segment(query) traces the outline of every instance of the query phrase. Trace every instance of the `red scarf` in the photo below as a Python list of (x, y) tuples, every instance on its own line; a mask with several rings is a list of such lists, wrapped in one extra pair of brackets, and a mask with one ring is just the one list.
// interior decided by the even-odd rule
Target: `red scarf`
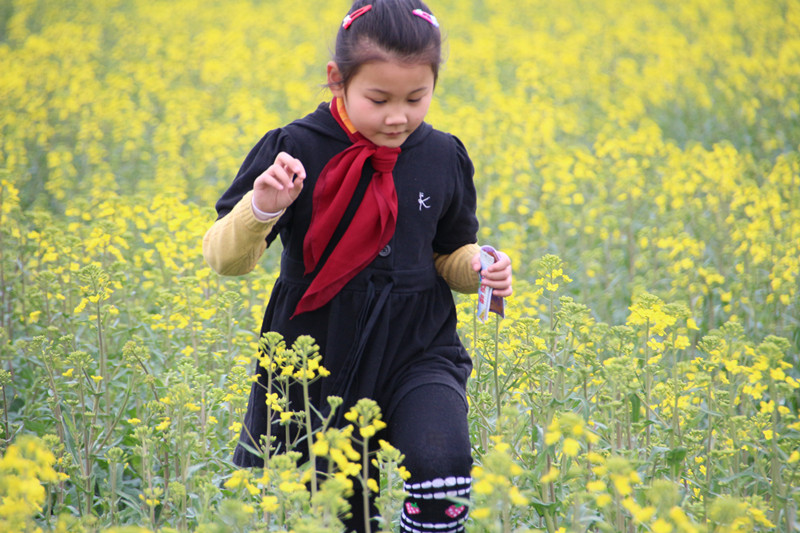
[(390, 240), (395, 230), (397, 215), (397, 198), (392, 172), (401, 150), (376, 145), (354, 129), (347, 116), (343, 103), (335, 97), (330, 106), (332, 115), (347, 134), (353, 144), (332, 158), (323, 169), (318, 179), (313, 193), (312, 214), (310, 226), (304, 240), (304, 263), (306, 275), (314, 271), (318, 263), (353, 196), (361, 177), (364, 164), (369, 159), (375, 171), (362, 200), (344, 234), (300, 300), (293, 316), (320, 308), (331, 300), (339, 290), (373, 260)]

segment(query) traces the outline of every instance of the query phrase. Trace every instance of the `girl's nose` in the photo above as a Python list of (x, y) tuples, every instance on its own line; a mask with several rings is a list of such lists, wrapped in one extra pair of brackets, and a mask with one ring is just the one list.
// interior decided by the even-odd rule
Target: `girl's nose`
[(386, 125), (396, 126), (397, 125), (402, 125), (408, 122), (405, 114), (400, 110), (395, 110), (388, 114), (385, 120)]

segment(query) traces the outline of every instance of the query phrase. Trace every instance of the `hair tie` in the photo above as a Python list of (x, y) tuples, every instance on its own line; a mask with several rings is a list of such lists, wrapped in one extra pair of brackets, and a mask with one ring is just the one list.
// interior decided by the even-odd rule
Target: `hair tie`
[[(360, 8), (345, 16), (342, 22), (342, 29), (348, 29), (353, 22), (359, 17), (372, 9), (373, 5), (369, 4)], [(429, 23), (434, 27), (439, 28), (439, 23), (436, 17), (432, 14), (420, 9), (415, 9), (411, 12), (416, 16), (421, 18)]]
[(342, 25), (342, 29), (348, 29), (355, 19), (356, 19), (373, 8), (371, 4), (362, 7), (346, 15), (343, 20)]
[(438, 21), (433, 14), (426, 12), (421, 9), (415, 9), (411, 12), (415, 15), (425, 20), (438, 29), (439, 25)]

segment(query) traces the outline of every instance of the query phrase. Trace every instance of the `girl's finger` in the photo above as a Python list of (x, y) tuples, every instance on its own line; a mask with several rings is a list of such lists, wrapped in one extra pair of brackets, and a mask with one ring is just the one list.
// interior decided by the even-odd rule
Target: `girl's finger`
[(497, 289), (493, 291), (497, 296), (506, 297), (510, 296), (513, 292), (512, 288), (513, 287), (509, 286), (503, 289)]
[(292, 174), (284, 167), (278, 164), (273, 164), (265, 173), (265, 181), (278, 190), (282, 190), (292, 187)]
[(271, 167), (259, 176), (254, 183), (254, 188), (261, 188), (266, 189), (270, 188), (278, 190), (283, 190), (284, 186), (281, 181), (276, 175), (275, 167)]
[(305, 178), (305, 169), (301, 162), (297, 159), (284, 152), (280, 152), (276, 158), (275, 164), (281, 166), (287, 174), (293, 178), (295, 176)]
[(292, 183), (292, 188), (289, 192), (289, 194), (292, 199), (293, 200), (297, 198), (302, 190), (305, 177), (298, 175)]

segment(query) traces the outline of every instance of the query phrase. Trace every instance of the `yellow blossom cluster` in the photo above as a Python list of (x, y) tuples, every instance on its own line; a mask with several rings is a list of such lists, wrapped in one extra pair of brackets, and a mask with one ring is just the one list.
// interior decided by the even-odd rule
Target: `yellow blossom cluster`
[[(475, 360), (468, 396), (475, 456), (473, 517), (475, 530), (601, 530), (669, 532), (730, 531), (786, 529), (797, 512), (800, 454), (798, 405), (800, 336), (800, 2), (565, 0), (557, 3), (430, 0), (445, 33), (445, 57), (427, 122), (462, 139), (475, 166), (480, 241), (509, 253), (514, 265), (514, 295), (506, 301), (505, 319), (479, 326), (470, 296), (456, 296), (461, 338)], [(293, 348), (256, 336), (277, 273), (280, 254), (270, 248), (253, 274), (235, 279), (218, 277), (203, 261), (200, 241), (216, 215), (212, 207), (259, 136), (309, 112), (331, 95), (323, 85), (330, 46), (350, 1), (320, 3), (163, 0), (9, 0), (0, 10), (0, 436), (53, 433), (47, 444), (0, 440), (0, 522), (0, 529), (53, 526), (46, 516), (67, 513), (80, 525), (143, 523), (152, 530), (326, 530), (357, 475), (373, 493), (384, 481), (365, 477), (358, 442), (379, 442), (372, 464), (407, 477), (398, 452), (382, 439), (386, 425), (376, 404), (363, 403), (347, 414), (345, 429), (327, 428), (300, 438), (335, 470), (312, 502), (308, 489), (312, 469), (281, 451), (261, 471), (231, 470), (229, 457), (238, 441), (257, 362), (270, 374), (266, 403), (286, 431), (319, 415), (286, 402), (286, 388), (328, 377), (314, 340)], [(111, 445), (122, 451), (115, 462), (105, 457)]]
[(522, 494), (515, 480), (524, 474), (524, 469), (514, 461), (510, 445), (499, 437), (493, 437), (494, 448), (484, 456), (482, 465), (478, 465), (472, 468), (473, 484), (473, 490), (476, 495), (476, 506), (471, 512), (472, 516), (483, 523), (493, 525), (498, 524), (498, 518), (512, 506), (526, 506), (529, 502), (528, 498)]
[(0, 526), (6, 531), (22, 531), (32, 526), (34, 516), (41, 512), (46, 498), (45, 483), (54, 483), (60, 480), (60, 474), (53, 469), (55, 458), (39, 439), (29, 436), (23, 436), (10, 445), (0, 457)]
[(597, 435), (587, 428), (584, 420), (578, 415), (572, 412), (564, 412), (554, 418), (548, 427), (544, 440), (546, 445), (550, 446), (560, 442), (565, 456), (572, 457), (577, 456), (581, 448), (581, 442), (585, 442), (591, 444), (597, 443), (599, 439)]

